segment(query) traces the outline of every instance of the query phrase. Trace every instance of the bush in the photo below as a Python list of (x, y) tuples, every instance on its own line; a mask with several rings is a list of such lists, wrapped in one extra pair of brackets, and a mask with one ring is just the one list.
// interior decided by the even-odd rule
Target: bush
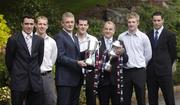
[(4, 47), (5, 43), (6, 44), (8, 36), (9, 38), (10, 32), (10, 28), (5, 24), (7, 23), (6, 20), (3, 19), (3, 15), (1, 13), (0, 16), (0, 48)]

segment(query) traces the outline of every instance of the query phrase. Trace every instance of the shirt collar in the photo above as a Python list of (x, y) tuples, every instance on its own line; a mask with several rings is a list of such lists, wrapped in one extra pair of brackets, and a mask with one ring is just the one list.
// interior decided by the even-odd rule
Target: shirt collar
[(32, 32), (28, 35), (26, 32), (22, 31), (23, 36), (26, 38), (27, 36), (31, 36), (32, 37), (33, 36), (33, 32)]
[[(85, 37), (82, 39), (89, 39), (89, 34), (87, 33), (84, 34)], [(77, 36), (79, 39), (79, 34), (77, 33), (74, 35)]]
[(141, 33), (139, 29), (137, 29), (135, 33), (132, 33), (128, 31), (127, 32), (125, 35), (132, 35), (137, 36), (141, 35)]
[[(50, 38), (49, 37), (46, 33), (44, 39)], [(35, 34), (35, 35), (39, 35), (36, 31)]]
[(66, 33), (72, 37), (73, 33), (71, 32), (66, 31), (64, 28), (63, 29)]
[(109, 38), (109, 39), (105, 37), (104, 36), (104, 40), (107, 41), (107, 40), (111, 42), (113, 41), (113, 37)]
[(161, 33), (164, 28), (164, 26), (162, 26), (162, 27), (158, 29), (159, 30), (155, 29), (154, 30), (154, 34), (157, 30), (158, 32), (159, 33)]

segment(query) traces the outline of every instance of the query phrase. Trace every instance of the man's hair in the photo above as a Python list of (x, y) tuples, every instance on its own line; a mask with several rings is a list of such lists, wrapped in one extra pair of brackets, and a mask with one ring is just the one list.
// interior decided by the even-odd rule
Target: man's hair
[(32, 15), (24, 15), (22, 18), (21, 23), (23, 23), (25, 18), (31, 19), (35, 20), (35, 17)]
[(48, 22), (48, 18), (45, 16), (39, 16), (36, 18), (36, 22), (37, 24), (39, 19), (47, 20), (47, 24)]
[(162, 19), (164, 19), (164, 18), (163, 14), (159, 11), (157, 11), (153, 13), (152, 16), (152, 17), (155, 16), (161, 16)]
[(70, 17), (75, 18), (73, 14), (70, 12), (67, 12), (63, 13), (62, 17), (62, 21), (64, 21), (65, 18)]
[(112, 21), (105, 21), (104, 26), (107, 24), (111, 24), (115, 27), (113, 28), (116, 29), (116, 26), (114, 22)]
[(137, 22), (138, 21), (140, 20), (140, 16), (135, 12), (132, 12), (126, 15), (128, 16), (126, 18), (127, 20), (132, 18), (136, 18)]
[(88, 18), (86, 17), (81, 17), (83, 16), (79, 17), (76, 19), (76, 24), (79, 24), (79, 20), (87, 21), (88, 24)]

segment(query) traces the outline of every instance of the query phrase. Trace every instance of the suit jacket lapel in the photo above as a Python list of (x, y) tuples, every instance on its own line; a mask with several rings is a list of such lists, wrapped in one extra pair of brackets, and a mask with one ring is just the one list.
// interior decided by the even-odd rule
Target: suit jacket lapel
[(74, 43), (78, 51), (80, 51), (80, 49), (78, 43), (79, 43), (77, 37), (76, 38), (73, 34), (74, 42)]
[(100, 52), (103, 53), (106, 49), (105, 42), (103, 37), (101, 37), (100, 42), (101, 40)]
[[(154, 30), (152, 30), (149, 35), (150, 43), (151, 41), (152, 50), (157, 49), (155, 47), (154, 34)], [(156, 45), (156, 47), (157, 47), (157, 46)]]
[(34, 51), (35, 47), (35, 46), (37, 42), (36, 39), (35, 34), (33, 34), (32, 41), (31, 53), (31, 57)]
[[(73, 39), (72, 39), (70, 35), (67, 34), (69, 33), (66, 33), (63, 29), (64, 34), (62, 34), (66, 37), (68, 38), (66, 39), (70, 40), (68, 41), (72, 43), (70, 44), (73, 44), (78, 51), (80, 51), (79, 47), (80, 46), (76, 44), (78, 44), (78, 40), (73, 34)], [(74, 42), (73, 40), (74, 39)]]
[(20, 33), (19, 38), (20, 42), (24, 48), (29, 54), (30, 56), (29, 50), (28, 50), (26, 42), (22, 33)]
[(164, 28), (160, 34), (159, 39), (158, 37), (157, 47), (159, 45), (162, 40), (163, 42), (163, 38), (166, 33), (165, 31), (166, 31)]

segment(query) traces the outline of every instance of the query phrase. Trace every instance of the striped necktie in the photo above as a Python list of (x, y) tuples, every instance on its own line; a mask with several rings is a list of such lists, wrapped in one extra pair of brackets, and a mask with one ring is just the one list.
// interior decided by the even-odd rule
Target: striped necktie
[(27, 47), (29, 51), (29, 52), (31, 56), (31, 52), (32, 42), (32, 37), (29, 35), (27, 35), (26, 40)]

